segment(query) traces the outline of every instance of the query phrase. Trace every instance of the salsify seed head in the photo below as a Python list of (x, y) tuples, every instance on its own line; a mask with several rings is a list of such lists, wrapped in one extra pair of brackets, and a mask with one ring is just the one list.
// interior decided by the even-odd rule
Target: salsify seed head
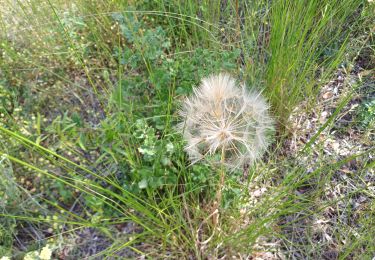
[(268, 145), (268, 133), (273, 127), (273, 121), (269, 115), (267, 103), (260, 93), (253, 91), (248, 91), (245, 85), (237, 86), (235, 81), (229, 74), (220, 74), (203, 78), (201, 84), (193, 90), (194, 92), (190, 97), (186, 98), (179, 112), (184, 121), (179, 124), (178, 127), (187, 143), (185, 149), (189, 156), (192, 163), (199, 161), (217, 153), (223, 155), (220, 161), (230, 168), (237, 168), (247, 164), (251, 164), (263, 154)]

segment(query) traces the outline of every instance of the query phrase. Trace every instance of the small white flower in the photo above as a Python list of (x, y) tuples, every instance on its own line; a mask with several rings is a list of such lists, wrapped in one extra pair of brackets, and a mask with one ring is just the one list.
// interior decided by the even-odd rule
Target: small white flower
[(24, 257), (23, 260), (37, 260), (39, 259), (39, 255), (37, 251), (30, 251), (32, 252), (28, 252)]
[(52, 250), (52, 246), (48, 244), (44, 247), (43, 247), (41, 251), (39, 257), (41, 258), (39, 259), (46, 260), (50, 260), (53, 252)]
[(252, 163), (262, 155), (268, 145), (267, 132), (272, 128), (273, 122), (268, 113), (268, 105), (260, 93), (252, 92), (247, 91), (246, 86), (238, 87), (233, 78), (226, 74), (218, 74), (203, 79), (199, 87), (195, 88), (192, 96), (186, 99), (178, 114), (186, 120), (178, 125), (178, 129), (183, 132), (183, 136), (187, 142), (185, 149), (193, 163), (205, 158), (208, 155), (212, 155), (219, 151), (224, 150), (225, 154), (224, 164), (231, 168), (236, 168), (248, 163)]
[(0, 163), (1, 165), (3, 161), (7, 159), (7, 154), (2, 154), (2, 156), (0, 158)]
[(40, 252), (40, 253), (37, 251), (33, 251), (29, 252), (24, 256), (23, 260), (50, 260), (52, 256), (53, 250), (51, 249), (53, 249), (51, 245), (47, 244), (45, 247), (44, 246)]

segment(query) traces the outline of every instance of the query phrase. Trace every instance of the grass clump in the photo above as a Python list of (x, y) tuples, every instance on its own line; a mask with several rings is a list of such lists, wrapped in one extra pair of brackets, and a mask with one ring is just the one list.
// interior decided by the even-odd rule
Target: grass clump
[[(365, 1), (256, 1), (251, 4), (245, 1), (204, 1), (199, 5), (193, 1), (76, 1), (72, 3), (33, 0), (25, 2), (5, 1), (0, 8), (1, 21), (0, 98), (0, 174), (0, 193), (3, 199), (0, 203), (0, 254), (19, 258), (46, 250), (54, 257), (133, 258), (139, 257), (164, 258), (288, 257), (292, 258), (367, 257), (373, 246), (364, 242), (374, 237), (371, 219), (374, 192), (371, 185), (373, 178), (372, 148), (361, 144), (361, 151), (345, 153), (340, 151), (340, 138), (349, 141), (343, 128), (336, 130), (357, 92), (362, 86), (371, 87), (371, 81), (361, 76), (372, 68), (368, 52), (373, 45), (370, 29), (372, 4)], [(261, 93), (270, 103), (270, 113), (277, 123), (270, 150), (263, 154), (264, 136), (261, 132), (256, 146), (240, 140), (233, 141), (225, 139), (227, 143), (240, 142), (239, 153), (251, 160), (241, 160), (230, 172), (204, 159), (191, 166), (190, 156), (186, 154), (183, 129), (176, 131), (179, 107), (203, 78), (223, 71), (229, 73), (248, 86), (243, 93)], [(358, 110), (358, 119), (367, 133), (371, 131), (371, 101)], [(296, 112), (305, 118), (311, 131), (305, 135), (293, 129)], [(201, 154), (226, 147), (217, 141), (197, 147)], [(190, 140), (196, 133), (209, 136), (206, 129), (188, 131)], [(337, 69), (347, 78), (331, 82)], [(320, 100), (321, 95), (327, 104), (331, 98), (337, 103), (328, 109)], [(229, 100), (226, 105), (241, 114), (236, 102)], [(186, 127), (200, 128), (202, 122), (193, 120)], [(220, 203), (220, 217), (211, 222), (218, 207), (214, 202)], [(226, 163), (234, 153), (230, 152), (218, 159)], [(202, 107), (209, 104), (210, 94), (200, 100)], [(246, 100), (248, 106), (255, 106), (259, 100)], [(323, 108), (318, 119), (313, 116), (318, 108)], [(244, 98), (239, 91), (232, 90), (238, 99)], [(240, 124), (248, 124), (247, 116), (242, 116)], [(357, 142), (361, 143), (362, 135), (357, 133)], [(198, 108), (195, 112), (206, 112)]]

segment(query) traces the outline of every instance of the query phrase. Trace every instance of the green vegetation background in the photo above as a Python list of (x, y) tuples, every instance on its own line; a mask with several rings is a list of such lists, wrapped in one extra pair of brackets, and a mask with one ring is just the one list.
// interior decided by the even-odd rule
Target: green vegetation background
[[(77, 256), (113, 257), (146, 255), (150, 257), (197, 258), (251, 255), (266, 249), (256, 248), (260, 241), (282, 241), (281, 247), (290, 256), (297, 254), (304, 257), (321, 258), (327, 247), (316, 245), (308, 230), (300, 244), (292, 241), (286, 231), (291, 222), (305, 221), (307, 228), (314, 226), (310, 219), (339, 202), (323, 200), (325, 185), (341, 166), (353, 160), (361, 160), (361, 166), (356, 173), (361, 176), (375, 165), (368, 159), (372, 149), (337, 160), (324, 157), (318, 135), (334, 126), (337, 115), (366, 80), (356, 82), (329, 119), (298, 154), (286, 155), (284, 144), (291, 130), (289, 116), (301, 102), (306, 102), (306, 112), (315, 106), (320, 88), (330, 80), (338, 68), (353, 71), (358, 58), (365, 59), (369, 72), (373, 61), (373, 5), (370, 1), (348, 0), (290, 1), (190, 1), (169, 0), (147, 1), (75, 1), (71, 5), (59, 0), (5, 1), (1, 8), (0, 99), (0, 254), (22, 258), (26, 252), (40, 249), (47, 243), (54, 244), (58, 253), (82, 230), (87, 229), (100, 235), (104, 246), (89, 253), (73, 247), (69, 254)], [(261, 91), (271, 104), (271, 112), (277, 123), (272, 147), (262, 162), (227, 176), (218, 229), (209, 220), (218, 180), (218, 170), (204, 162), (191, 166), (183, 150), (184, 143), (174, 126), (180, 119), (175, 114), (182, 100), (204, 76), (223, 71), (229, 72), (249, 87)], [(333, 236), (340, 259), (350, 256), (359, 259), (367, 259), (375, 249), (373, 215), (375, 204), (373, 200), (359, 215), (356, 225), (339, 223)], [(353, 126), (365, 132), (372, 130), (375, 111), (374, 102), (370, 95), (358, 109), (358, 122)], [(267, 193), (255, 202), (251, 191), (265, 184)], [(318, 158), (313, 165), (303, 165), (303, 159), (318, 152)], [(357, 190), (358, 194), (343, 196), (340, 200), (345, 201), (365, 191)], [(305, 187), (310, 187), (307, 193), (298, 192)]]

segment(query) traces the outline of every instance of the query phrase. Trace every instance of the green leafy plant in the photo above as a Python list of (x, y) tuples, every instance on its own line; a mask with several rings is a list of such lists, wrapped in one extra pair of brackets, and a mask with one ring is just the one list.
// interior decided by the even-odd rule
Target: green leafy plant
[(360, 106), (357, 113), (357, 117), (356, 120), (360, 126), (364, 129), (366, 129), (374, 125), (375, 117), (375, 100), (371, 100), (366, 102), (365, 102), (362, 104)]

